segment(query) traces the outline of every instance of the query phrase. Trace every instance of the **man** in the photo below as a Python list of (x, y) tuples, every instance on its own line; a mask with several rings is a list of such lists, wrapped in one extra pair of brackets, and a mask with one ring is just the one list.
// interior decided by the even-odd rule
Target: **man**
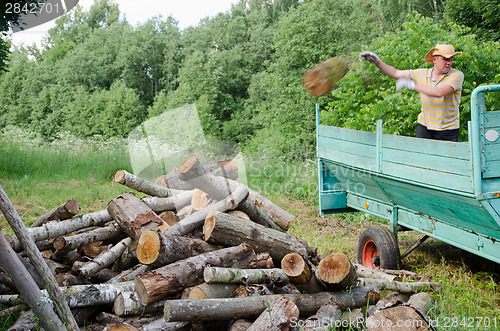
[(464, 76), (461, 71), (451, 68), (454, 56), (461, 54), (463, 52), (456, 52), (453, 45), (438, 44), (425, 55), (425, 61), (434, 65), (433, 68), (427, 69), (405, 70), (399, 70), (381, 61), (375, 53), (365, 52), (360, 53), (360, 58), (376, 65), (382, 73), (396, 80), (396, 87), (398, 91), (403, 88), (419, 92), (422, 105), (421, 112), (418, 117), (418, 123), (416, 137), (430, 139), (454, 141), (458, 142), (459, 128), (459, 107)]

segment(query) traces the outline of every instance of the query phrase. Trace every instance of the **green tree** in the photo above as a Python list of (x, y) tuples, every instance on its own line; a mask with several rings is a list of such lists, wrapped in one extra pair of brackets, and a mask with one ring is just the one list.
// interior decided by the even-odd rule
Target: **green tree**
[(450, 18), (452, 20), (457, 23), (474, 29), (476, 33), (484, 39), (495, 40), (500, 41), (500, 3), (496, 0), (449, 0), (447, 3), (447, 9), (446, 11)]

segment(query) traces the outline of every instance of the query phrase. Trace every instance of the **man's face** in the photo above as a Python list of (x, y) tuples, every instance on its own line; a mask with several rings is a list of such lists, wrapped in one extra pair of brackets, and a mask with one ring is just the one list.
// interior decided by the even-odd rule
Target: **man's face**
[(433, 56), (433, 60), (434, 66), (439, 72), (444, 73), (442, 74), (448, 73), (451, 68), (453, 61), (453, 57), (448, 58), (442, 57), (444, 56), (436, 55), (438, 56)]

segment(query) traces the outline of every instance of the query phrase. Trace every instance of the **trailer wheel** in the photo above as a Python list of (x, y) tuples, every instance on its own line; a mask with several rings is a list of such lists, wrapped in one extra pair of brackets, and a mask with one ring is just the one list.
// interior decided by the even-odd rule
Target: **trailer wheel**
[(396, 238), (390, 230), (384, 227), (371, 227), (364, 230), (359, 239), (358, 244), (358, 262), (366, 267), (373, 269), (377, 268), (392, 269), (398, 269), (400, 253)]

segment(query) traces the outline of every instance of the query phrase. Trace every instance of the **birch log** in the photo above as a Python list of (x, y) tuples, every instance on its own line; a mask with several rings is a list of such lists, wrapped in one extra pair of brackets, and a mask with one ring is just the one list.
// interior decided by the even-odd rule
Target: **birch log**
[(248, 195), (248, 191), (243, 186), (224, 199), (216, 203), (210, 205), (195, 212), (184, 218), (164, 231), (164, 234), (181, 236), (189, 233), (198, 228), (202, 227), (208, 214), (213, 211), (223, 212), (234, 209), (244, 201)]
[(36, 227), (41, 225), (47, 222), (52, 221), (58, 220), (59, 221), (68, 219), (76, 215), (80, 210), (80, 206), (77, 201), (73, 200), (68, 200), (68, 201), (54, 208), (48, 212), (44, 214), (31, 225), (31, 227)]
[(194, 189), (189, 191), (185, 191), (175, 195), (167, 198), (151, 197), (145, 197), (141, 199), (145, 204), (149, 206), (152, 210), (158, 213), (165, 211), (170, 211), (177, 210), (177, 211), (190, 204), (194, 193)]
[(115, 182), (149, 195), (163, 198), (167, 198), (174, 195), (183, 192), (178, 190), (172, 190), (155, 184), (149, 181), (129, 173), (124, 170), (120, 170), (115, 173), (114, 180)]
[(149, 314), (162, 311), (165, 300), (161, 300), (146, 306), (145, 306), (139, 302), (136, 292), (122, 292), (117, 295), (114, 301), (113, 306), (113, 311), (116, 315), (120, 316), (133, 315), (140, 315)]
[(41, 254), (27, 230), (24, 224), (2, 187), (0, 185), (0, 209), (3, 213), (9, 224), (20, 241), (31, 262), (35, 268), (38, 274), (43, 280), (47, 287), (51, 297), (56, 307), (55, 311), (61, 319), (55, 323), (62, 321), (68, 323), (68, 327), (72, 329), (79, 330), (79, 328), (66, 302), (65, 302), (61, 291), (54, 276), (45, 262)]
[(277, 268), (271, 269), (247, 269), (231, 268), (213, 267), (209, 266), (204, 269), (204, 280), (208, 283), (225, 283), (238, 284), (244, 282), (254, 284), (259, 284), (272, 282), (275, 283), (288, 283), (289, 281), (288, 277), (282, 270)]
[(364, 278), (358, 278), (356, 282), (356, 286), (376, 286), (382, 289), (404, 293), (413, 293), (422, 292), (428, 290), (440, 290), (441, 286), (440, 284), (431, 282), (401, 282), (384, 280), (380, 279)]
[(377, 269), (372, 269), (364, 266), (360, 264), (353, 264), (354, 267), (358, 276), (359, 277), (364, 278), (368, 278), (385, 279), (391, 281), (401, 281), (401, 277), (394, 275), (388, 274), (384, 272)]
[(256, 253), (268, 252), (275, 261), (281, 261), (283, 257), (292, 252), (298, 253), (307, 259), (307, 251), (303, 244), (293, 235), (265, 227), (259, 224), (219, 212), (212, 212), (207, 215), (203, 229), (203, 233), (206, 241), (228, 245), (236, 245), (244, 242), (250, 244)]
[(99, 227), (89, 231), (69, 236), (61, 236), (54, 239), (53, 243), (53, 247), (58, 250), (70, 250), (82, 247), (98, 241), (107, 240), (114, 240), (119, 238), (123, 231), (119, 225), (115, 222), (111, 222), (103, 227)]
[(108, 207), (107, 209), (110, 215), (117, 221), (120, 226), (132, 239), (137, 240), (143, 232), (148, 230), (161, 231), (167, 228), (168, 226), (153, 210), (132, 193), (125, 193), (113, 199), (108, 203)]
[(274, 300), (270, 305), (268, 309), (264, 310), (251, 326), (248, 329), (248, 331), (258, 331), (265, 330), (274, 331), (287, 330), (291, 329), (293, 322), (297, 322), (299, 315), (299, 310), (296, 304), (288, 298), (282, 297)]
[[(113, 220), (106, 209), (99, 211), (79, 216), (72, 219), (59, 222), (49, 222), (38, 227), (27, 229), (29, 234), (35, 242), (53, 238), (67, 234), (78, 230), (95, 226), (100, 226)], [(22, 250), (22, 246), (16, 236), (10, 236), (10, 243), (14, 250), (18, 251)]]
[(220, 247), (209, 244), (202, 240), (179, 236), (173, 236), (148, 230), (143, 233), (139, 239), (137, 250), (137, 258), (140, 263), (151, 265), (153, 267), (160, 267), (176, 261), (184, 259), (204, 253), (217, 250)]
[(164, 314), (166, 322), (177, 321), (198, 321), (221, 320), (229, 320), (243, 318), (254, 318), (260, 315), (264, 310), (268, 308), (268, 303), (280, 297), (285, 297), (293, 301), (297, 306), (302, 315), (310, 315), (316, 313), (322, 304), (328, 303), (335, 304), (343, 309), (359, 307), (369, 304), (374, 304), (379, 300), (380, 296), (378, 289), (371, 287), (365, 287), (363, 288), (355, 288), (348, 292), (323, 292), (312, 294), (286, 294), (231, 298), (208, 299), (202, 300), (195, 299), (195, 300), (186, 299), (182, 300), (166, 300), (164, 307)]
[(250, 246), (242, 243), (241, 245), (222, 249), (215, 251), (206, 253), (176, 262), (154, 270), (145, 274), (137, 276), (135, 280), (136, 289), (140, 302), (144, 305), (163, 299), (170, 295), (181, 291), (185, 288), (197, 285), (203, 283), (203, 269), (207, 266), (241, 267), (240, 262), (250, 257), (252, 253), (255, 254)]
[(333, 253), (321, 259), (316, 271), (316, 275), (330, 290), (342, 290), (354, 285), (357, 279), (357, 275), (353, 265), (345, 254), (339, 253)]

